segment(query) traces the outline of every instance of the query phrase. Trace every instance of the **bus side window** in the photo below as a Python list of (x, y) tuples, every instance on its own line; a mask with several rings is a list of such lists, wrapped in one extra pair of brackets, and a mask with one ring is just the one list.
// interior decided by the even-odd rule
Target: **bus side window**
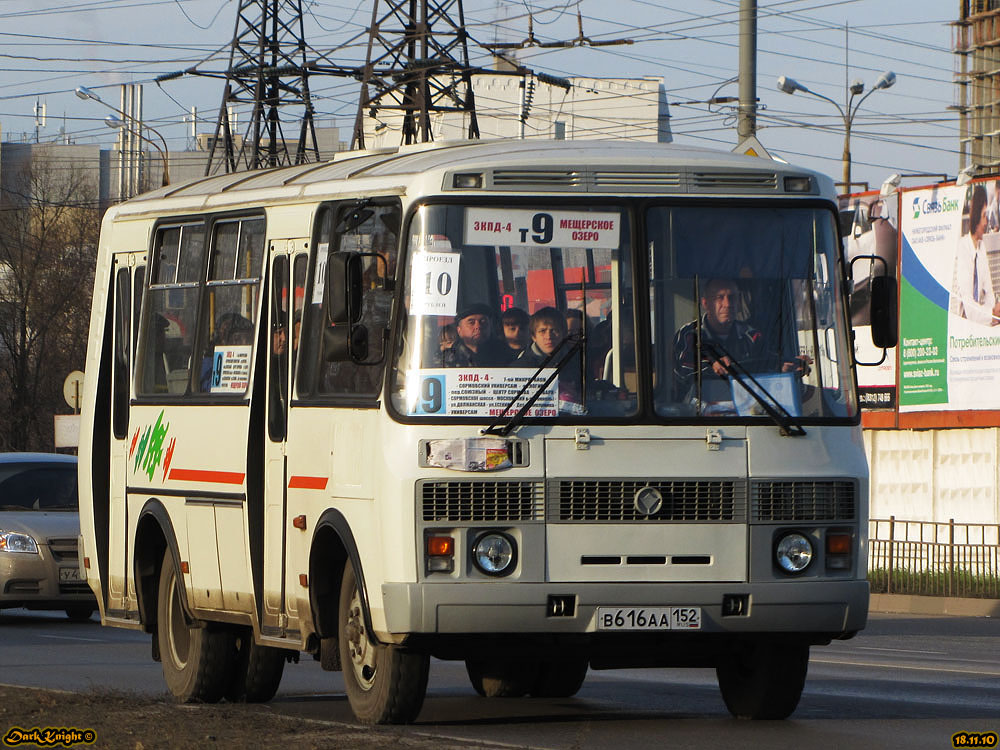
[(316, 244), (317, 250), (316, 267), (324, 270), (329, 253), (348, 251), (378, 254), (378, 258), (370, 255), (363, 258), (364, 295), (360, 322), (369, 332), (369, 356), (366, 364), (347, 361), (327, 361), (323, 332), (327, 324), (325, 312), (322, 308), (322, 270), (313, 274), (310, 303), (307, 307), (303, 352), (307, 360), (303, 364), (299, 392), (357, 400), (369, 400), (376, 397), (381, 387), (384, 355), (384, 331), (389, 324), (393, 294), (391, 281), (395, 275), (401, 211), (398, 202), (370, 203), (361, 208), (353, 202), (321, 209), (317, 218)]
[(262, 217), (220, 221), (214, 224), (206, 292), (199, 328), (200, 356), (197, 374), (197, 391), (204, 393), (238, 395), (245, 393), (249, 383), (255, 327), (257, 319), (265, 237), (265, 223)]
[(131, 355), (131, 317), (132, 311), (129, 269), (125, 267), (117, 270), (115, 278), (114, 330), (115, 346), (113, 373), (113, 415), (112, 422), (114, 438), (119, 439), (127, 438), (129, 411), (129, 375)]
[(199, 222), (158, 228), (154, 241), (152, 261), (143, 322), (139, 342), (138, 374), (136, 388), (139, 396), (147, 396), (186, 393), (189, 376), (188, 365), (191, 358), (204, 260), (204, 225)]

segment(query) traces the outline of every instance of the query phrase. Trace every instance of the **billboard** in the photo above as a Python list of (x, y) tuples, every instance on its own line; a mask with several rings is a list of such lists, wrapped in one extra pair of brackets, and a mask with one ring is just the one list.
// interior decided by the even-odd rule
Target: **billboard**
[(1000, 196), (996, 180), (959, 186), (949, 185), (902, 192), (900, 201), (901, 259), (899, 375), (899, 412), (939, 412), (1000, 409), (1000, 303), (995, 290), (1000, 290)]
[[(862, 256), (876, 256), (885, 262), (859, 260), (853, 264), (854, 287), (851, 291), (851, 323), (855, 333), (855, 353), (858, 363), (877, 362), (882, 356), (882, 350), (872, 344), (869, 314), (869, 290), (868, 279), (870, 274), (896, 276), (898, 263), (898, 198), (896, 194), (883, 198), (877, 191), (840, 196), (840, 216), (845, 256), (848, 263)], [(897, 407), (896, 352), (894, 348), (888, 350), (884, 361), (879, 366), (859, 366), (857, 370), (860, 405), (867, 410), (893, 410)]]

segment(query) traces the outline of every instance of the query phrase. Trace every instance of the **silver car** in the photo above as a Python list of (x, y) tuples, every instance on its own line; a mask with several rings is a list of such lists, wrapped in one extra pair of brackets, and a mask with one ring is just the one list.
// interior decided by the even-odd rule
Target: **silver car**
[(72, 620), (88, 620), (96, 608), (96, 601), (87, 583), (81, 578), (78, 557), (79, 522), (77, 484), (77, 460), (75, 456), (38, 453), (0, 453), (0, 608), (22, 607), (34, 610), (63, 609)]

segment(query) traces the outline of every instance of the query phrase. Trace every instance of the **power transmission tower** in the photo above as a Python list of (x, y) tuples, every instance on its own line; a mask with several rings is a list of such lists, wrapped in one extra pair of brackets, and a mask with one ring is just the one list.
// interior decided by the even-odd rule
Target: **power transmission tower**
[(352, 148), (365, 149), (364, 121), (366, 112), (374, 119), (380, 110), (403, 111), (402, 144), (432, 141), (430, 113), (463, 112), (468, 115), (468, 135), (470, 139), (479, 137), (462, 0), (374, 0), (366, 60), (361, 76), (361, 91), (352, 140)]
[[(231, 46), (229, 67), (224, 76), (226, 83), (205, 174), (211, 174), (217, 153), (227, 172), (302, 163), (319, 159), (309, 88), (301, 0), (240, 0), (235, 31)], [(238, 143), (230, 117), (233, 104), (251, 104), (252, 111), (243, 136)], [(298, 128), (295, 154), (290, 154), (285, 140), (284, 127)], [(295, 109), (301, 110), (295, 121), (289, 117), (282, 118), (280, 113)]]

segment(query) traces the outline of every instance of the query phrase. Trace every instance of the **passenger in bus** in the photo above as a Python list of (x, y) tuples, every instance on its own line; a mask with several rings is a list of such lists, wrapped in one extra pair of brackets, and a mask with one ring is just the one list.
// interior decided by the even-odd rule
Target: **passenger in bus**
[(455, 324), (457, 339), (451, 347), (441, 352), (441, 362), (443, 367), (486, 367), (506, 364), (510, 357), (505, 353), (503, 344), (493, 337), (493, 311), (485, 304), (478, 303), (469, 306), (456, 315)]
[[(515, 363), (518, 366), (536, 368), (548, 359), (547, 365), (553, 367), (557, 365), (570, 345), (562, 343), (567, 339), (566, 317), (553, 307), (544, 307), (535, 312), (529, 320), (529, 327), (532, 343), (518, 358)], [(579, 411), (581, 402), (581, 386), (579, 356), (579, 351), (573, 357), (573, 361), (567, 363), (559, 373), (559, 399), (561, 411)]]
[(564, 317), (555, 307), (543, 307), (534, 313), (530, 318), (528, 328), (532, 344), (522, 352), (517, 359), (518, 366), (537, 367), (550, 355), (555, 351), (567, 336), (567, 330)]
[(566, 328), (568, 337), (578, 336), (583, 335), (586, 325), (586, 320), (583, 311), (575, 308), (566, 309), (565, 316)]
[(501, 319), (504, 341), (508, 348), (512, 360), (516, 359), (530, 343), (529, 322), (529, 315), (519, 307), (510, 307), (502, 313)]
[(442, 352), (450, 348), (454, 345), (457, 338), (456, 328), (454, 324), (448, 324), (440, 328), (439, 335), (439, 351)]

